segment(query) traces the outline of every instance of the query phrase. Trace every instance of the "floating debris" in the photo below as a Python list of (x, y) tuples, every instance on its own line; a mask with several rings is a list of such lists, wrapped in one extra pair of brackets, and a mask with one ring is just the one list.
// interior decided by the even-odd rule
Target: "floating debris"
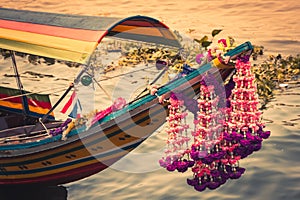
[(138, 64), (143, 62), (146, 63), (154, 63), (156, 60), (161, 59), (168, 59), (166, 58), (173, 59), (177, 54), (178, 53), (174, 50), (162, 50), (158, 48), (154, 47), (153, 48), (145, 47), (146, 48), (140, 47), (142, 48), (133, 48), (120, 59), (119, 60), (118, 64), (121, 66), (137, 65)]
[(22, 74), (28, 74), (37, 78), (42, 78), (46, 77), (50, 78), (54, 78), (54, 76), (50, 74), (43, 74), (35, 72), (30, 71), (26, 71)]
[(274, 96), (274, 91), (277, 89), (281, 89), (289, 87), (289, 82), (297, 80), (300, 73), (300, 55), (294, 56), (289, 56), (283, 59), (282, 55), (278, 54), (277, 56), (270, 56), (262, 62), (258, 64), (253, 65), (252, 70), (255, 75), (255, 79), (256, 79), (259, 97), (261, 102), (263, 108)]

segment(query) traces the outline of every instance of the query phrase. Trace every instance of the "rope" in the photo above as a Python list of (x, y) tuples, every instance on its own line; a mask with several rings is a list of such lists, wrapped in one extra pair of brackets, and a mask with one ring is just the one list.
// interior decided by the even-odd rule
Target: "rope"
[(48, 135), (51, 136), (50, 133), (50, 132), (45, 125), (42, 120), (42, 118), (39, 118), (39, 122), (45, 130)]

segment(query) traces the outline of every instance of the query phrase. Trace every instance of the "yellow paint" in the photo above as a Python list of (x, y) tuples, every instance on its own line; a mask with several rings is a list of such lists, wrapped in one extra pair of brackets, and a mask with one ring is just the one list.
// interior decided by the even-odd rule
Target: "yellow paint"
[(212, 62), (213, 66), (218, 68), (221, 69), (232, 68), (232, 66), (224, 64), (225, 63), (219, 62), (221, 61), (217, 58), (213, 59)]
[(22, 31), (8, 29), (0, 28), (0, 38), (4, 38), (5, 39), (24, 43), (47, 47), (56, 49), (73, 51), (83, 53), (92, 53), (96, 42), (89, 42), (78, 40), (66, 38), (52, 36), (33, 33)]

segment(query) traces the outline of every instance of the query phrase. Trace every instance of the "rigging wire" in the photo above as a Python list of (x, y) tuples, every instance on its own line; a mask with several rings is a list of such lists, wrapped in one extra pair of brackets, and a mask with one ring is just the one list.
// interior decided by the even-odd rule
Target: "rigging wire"
[(23, 94), (11, 96), (2, 98), (0, 98), (0, 101), (5, 100), (6, 100), (18, 97), (29, 96), (33, 94), (37, 94), (44, 93), (48, 91), (52, 91), (58, 89), (60, 89), (56, 91), (47, 94), (55, 94), (59, 92), (65, 91), (65, 86), (61, 86), (63, 87), (58, 87), (53, 89), (52, 87), (52, 89), (37, 91), (39, 92), (30, 92)]
[[(58, 87), (49, 89), (42, 90), (35, 92), (28, 92), (23, 94), (11, 96), (9, 97), (0, 98), (0, 102), (2, 100), (6, 100), (18, 97), (28, 96), (34, 94), (38, 94), (43, 93), (52, 94), (52, 95), (57, 93), (60, 92), (65, 91), (65, 86), (60, 86), (62, 87)], [(100, 82), (108, 80), (115, 78), (116, 78), (128, 75), (141, 71), (148, 69), (151, 69), (155, 67), (156, 66), (149, 66), (136, 70), (121, 74), (120, 74), (113, 76), (107, 77), (103, 79), (98, 80), (94, 79), (95, 82)], [(99, 74), (105, 74), (108, 72), (102, 72)], [(55, 90), (54, 92), (47, 93), (47, 92)]]
[[(155, 66), (150, 66), (149, 68), (149, 66), (136, 70), (121, 74), (120, 74), (113, 76), (112, 76), (102, 79), (96, 81), (100, 81), (98, 82), (103, 81), (109, 80), (111, 79), (120, 77), (132, 74), (133, 73), (141, 71), (148, 69), (154, 68), (156, 66), (154, 65)], [(108, 72), (101, 72), (103, 73), (99, 73), (101, 74), (105, 74)]]

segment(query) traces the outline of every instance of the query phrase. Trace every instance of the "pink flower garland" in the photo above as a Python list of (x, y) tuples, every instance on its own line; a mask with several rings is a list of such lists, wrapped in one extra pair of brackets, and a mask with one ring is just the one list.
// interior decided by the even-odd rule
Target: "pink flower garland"
[(121, 109), (126, 105), (126, 100), (124, 98), (120, 97), (116, 99), (115, 100), (112, 105), (107, 108), (96, 113), (94, 117), (92, 119), (89, 125), (89, 127), (93, 125), (101, 119), (113, 112)]
[(235, 88), (232, 91), (232, 95), (230, 100), (231, 104), (230, 116), (229, 123), (229, 128), (243, 134), (245, 137), (247, 132), (247, 131), (251, 130), (253, 134), (255, 133), (264, 125), (260, 122), (262, 113), (257, 108), (259, 103), (257, 93), (256, 94), (257, 89), (254, 83), (255, 78), (251, 71), (251, 66), (249, 62), (245, 63), (238, 60), (236, 64), (236, 68), (237, 72), (233, 77), (233, 79), (236, 84)]
[(168, 127), (165, 132), (168, 134), (167, 145), (165, 152), (165, 157), (159, 160), (160, 166), (164, 167), (169, 171), (173, 171), (177, 169), (177, 171), (182, 172), (186, 171), (187, 169), (192, 163), (183, 158), (188, 154), (188, 141), (191, 139), (186, 135), (186, 131), (189, 127), (187, 124), (183, 123), (183, 121), (187, 115), (187, 112), (183, 112), (181, 108), (183, 105), (183, 100), (179, 100), (173, 92), (169, 98), (170, 104), (168, 107), (169, 111), (169, 115), (167, 118)]

